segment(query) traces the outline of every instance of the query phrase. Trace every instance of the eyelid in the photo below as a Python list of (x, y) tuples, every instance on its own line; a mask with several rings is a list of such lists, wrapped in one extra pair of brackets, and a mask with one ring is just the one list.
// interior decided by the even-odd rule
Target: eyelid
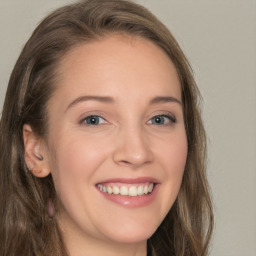
[[(79, 124), (84, 125), (90, 126), (93, 127), (107, 124), (110, 122), (105, 118), (105, 114), (101, 112), (101, 113), (96, 112), (92, 111), (85, 114), (80, 118), (79, 119)], [(168, 123), (160, 124), (157, 124), (160, 125), (164, 125), (166, 126), (175, 124), (177, 121), (176, 116), (172, 113), (168, 111), (156, 111), (155, 114), (150, 117), (146, 123), (151, 125), (158, 125), (156, 124), (154, 124), (152, 123), (152, 119), (158, 117), (164, 117), (168, 119), (169, 121)], [(84, 121), (89, 118), (91, 117), (97, 117), (102, 119), (103, 121), (103, 122), (93, 125), (95, 124), (89, 124)]]

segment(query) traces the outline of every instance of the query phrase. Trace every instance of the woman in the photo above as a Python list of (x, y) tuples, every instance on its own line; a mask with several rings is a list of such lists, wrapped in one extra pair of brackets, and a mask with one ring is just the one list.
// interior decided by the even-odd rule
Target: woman
[(0, 221), (1, 255), (71, 255), (206, 255), (213, 225), (212, 209), (205, 172), (205, 136), (198, 105), (199, 93), (193, 78), (189, 64), (177, 43), (166, 27), (157, 20), (149, 11), (138, 5), (127, 1), (111, 0), (89, 0), (58, 9), (42, 21), (26, 44), (13, 70), (8, 87), (1, 120), (0, 135), (1, 158), (0, 162), (1, 192), (1, 214)]

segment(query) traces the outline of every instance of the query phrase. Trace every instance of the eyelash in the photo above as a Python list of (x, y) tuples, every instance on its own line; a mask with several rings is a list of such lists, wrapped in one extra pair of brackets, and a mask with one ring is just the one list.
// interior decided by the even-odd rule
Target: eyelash
[[(107, 122), (103, 117), (96, 115), (92, 115), (88, 116), (83, 119), (82, 119), (80, 123), (83, 124), (90, 126), (96, 126), (101, 125)], [(91, 122), (94, 118), (94, 120), (96, 119), (102, 119), (103, 121), (103, 123), (99, 123), (101, 122), (98, 120), (99, 121), (95, 123), (97, 124), (91, 124), (87, 122), (91, 119), (92, 119)]]
[(169, 121), (168, 123), (163, 123), (159, 124), (155, 123), (156, 124), (151, 123), (151, 124), (156, 125), (171, 125), (169, 124), (170, 121), (172, 125), (173, 124), (177, 122), (176, 118), (174, 116), (170, 115), (157, 115), (153, 117), (149, 120), (152, 121), (154, 119), (156, 120), (158, 117), (161, 121), (162, 120), (166, 121), (166, 119)]
[[(152, 122), (150, 124), (159, 126), (160, 125), (170, 125), (169, 122), (172, 124), (176, 123), (177, 121), (175, 117), (171, 115), (157, 115), (153, 117), (146, 123)], [(84, 124), (88, 126), (95, 126), (93, 127), (100, 125), (107, 123), (107, 122), (103, 117), (96, 115), (90, 115), (81, 120), (80, 124)], [(160, 122), (163, 121), (165, 122), (163, 123), (153, 123), (152, 121), (154, 118), (156, 122), (157, 117)], [(90, 122), (90, 118), (92, 123), (88, 123)], [(166, 122), (167, 120), (167, 124)]]

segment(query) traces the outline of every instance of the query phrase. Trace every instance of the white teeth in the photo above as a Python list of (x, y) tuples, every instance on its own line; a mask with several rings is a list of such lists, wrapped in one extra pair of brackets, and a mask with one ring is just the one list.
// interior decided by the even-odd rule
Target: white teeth
[(144, 189), (144, 194), (148, 194), (148, 186), (145, 186)]
[(153, 191), (153, 187), (154, 187), (153, 183), (151, 183), (148, 188), (149, 193), (151, 193)]
[(123, 195), (129, 195), (129, 192), (127, 187), (123, 186), (122, 186), (120, 190), (120, 194)]
[(142, 185), (138, 187), (138, 195), (143, 195), (144, 193), (144, 189)]
[(108, 194), (112, 194), (113, 191), (111, 187), (109, 186), (107, 186), (107, 190)]
[(129, 196), (137, 196), (138, 194), (137, 188), (135, 186), (131, 186), (129, 189)]
[(147, 195), (147, 194), (152, 192), (154, 188), (154, 184), (152, 183), (146, 183), (148, 184), (144, 184), (138, 185), (140, 184), (128, 185), (123, 185), (120, 187), (117, 185), (111, 185), (103, 186), (102, 184), (98, 184), (97, 186), (102, 192), (110, 194), (126, 196), (130, 196), (134, 197), (144, 195), (144, 194)]
[(116, 186), (114, 186), (113, 189), (113, 194), (117, 195), (118, 193), (119, 195), (120, 191), (118, 187)]

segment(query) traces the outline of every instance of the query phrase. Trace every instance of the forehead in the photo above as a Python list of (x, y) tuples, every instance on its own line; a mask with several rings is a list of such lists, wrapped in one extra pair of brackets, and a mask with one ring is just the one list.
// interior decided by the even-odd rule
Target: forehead
[(56, 93), (61, 94), (66, 99), (72, 96), (75, 97), (82, 93), (82, 91), (86, 94), (106, 94), (114, 97), (118, 93), (126, 96), (134, 90), (139, 97), (146, 97), (147, 93), (154, 95), (159, 94), (172, 94), (180, 99), (181, 97), (181, 86), (175, 66), (165, 52), (158, 46), (152, 42), (143, 38), (120, 35), (110, 35), (112, 36), (80, 45), (69, 51), (63, 58), (58, 67), (59, 80), (58, 78)]

